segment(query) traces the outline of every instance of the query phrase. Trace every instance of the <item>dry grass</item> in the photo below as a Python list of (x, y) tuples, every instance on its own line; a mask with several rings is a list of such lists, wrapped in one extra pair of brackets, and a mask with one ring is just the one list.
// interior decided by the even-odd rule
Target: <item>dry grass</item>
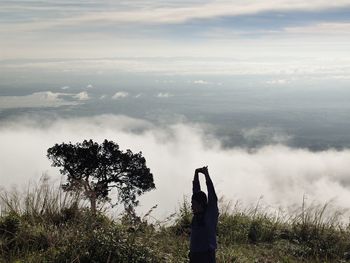
[[(186, 262), (189, 244), (190, 224), (192, 217), (189, 200), (184, 198), (177, 211), (164, 220), (157, 220), (152, 216), (155, 206), (142, 216), (138, 216), (133, 209), (126, 211), (118, 219), (113, 219), (101, 211), (96, 215), (91, 214), (84, 200), (78, 193), (73, 195), (66, 193), (57, 185), (52, 183), (44, 176), (38, 184), (32, 184), (23, 191), (13, 190), (0, 192), (1, 215), (0, 220), (0, 262)], [(287, 212), (264, 205), (261, 198), (255, 205), (247, 208), (239, 202), (233, 203), (220, 197), (219, 204), (220, 217), (219, 215), (218, 236), (219, 247), (217, 254), (217, 262), (333, 262), (347, 260), (347, 252), (350, 251), (349, 228), (344, 222), (343, 211), (336, 210), (328, 203), (323, 205), (309, 204), (304, 200), (301, 206)]]

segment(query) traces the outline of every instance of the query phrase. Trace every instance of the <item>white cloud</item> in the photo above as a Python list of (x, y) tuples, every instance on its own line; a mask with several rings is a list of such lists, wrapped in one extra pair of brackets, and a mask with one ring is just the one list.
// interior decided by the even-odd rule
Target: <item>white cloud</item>
[(175, 80), (155, 80), (156, 83), (168, 84), (172, 84), (175, 83)]
[(71, 88), (68, 86), (64, 86), (60, 88), (63, 90), (66, 90)]
[(91, 99), (90, 98), (87, 92), (86, 91), (82, 91), (84, 92), (81, 92), (75, 95), (73, 95), (73, 98), (75, 98), (81, 101), (87, 100)]
[(157, 94), (156, 97), (161, 98), (168, 98), (174, 96), (172, 94), (168, 93), (163, 93), (161, 92)]
[(194, 84), (203, 85), (207, 85), (210, 83), (208, 81), (202, 80), (197, 80), (193, 81)]
[(49, 91), (45, 91), (43, 92), (36, 92), (32, 94), (28, 95), (20, 96), (0, 96), (0, 108), (16, 108), (39, 107), (58, 107), (66, 105), (77, 105), (77, 102), (67, 101), (62, 98), (66, 96), (70, 95), (66, 93), (56, 93)]
[(116, 100), (128, 97), (129, 95), (129, 93), (124, 91), (119, 91), (121, 92), (116, 92), (112, 97), (112, 99)]
[(289, 83), (289, 81), (285, 79), (274, 79), (266, 81), (266, 84), (273, 85), (284, 85)]
[[(57, 107), (69, 105), (79, 105), (84, 101), (89, 99), (89, 94), (85, 91), (77, 94), (71, 93), (60, 93), (49, 91), (45, 91), (41, 92), (36, 92), (29, 95), (17, 96), (0, 96), (0, 109), (13, 108), (26, 108), (31, 107), (29, 108), (48, 107)], [(78, 101), (70, 101), (65, 99), (67, 98), (72, 98)]]
[(295, 27), (287, 27), (284, 31), (288, 33), (299, 34), (325, 34), (336, 35), (334, 34), (349, 35), (350, 33), (350, 23), (345, 23), (347, 22), (341, 23), (330, 22), (328, 23), (319, 23), (305, 26)]
[(268, 57), (263, 59), (256, 57), (254, 58), (226, 59), (222, 57), (204, 59), (195, 57), (191, 58), (167, 58), (166, 63), (164, 60), (147, 58), (131, 58), (109, 59), (96, 59), (60, 61), (46, 61), (15, 63), (7, 62), (2, 68), (7, 71), (26, 70), (41, 70), (50, 72), (69, 67), (76, 72), (90, 72), (94, 71), (98, 68), (103, 68), (105, 72), (111, 73), (116, 72), (147, 73), (152, 73), (164, 75), (247, 75), (251, 74), (264, 75), (279, 75), (283, 74), (292, 75), (318, 74), (323, 75), (345, 75), (350, 74), (350, 58), (345, 56), (336, 55), (329, 57), (321, 57), (314, 54), (307, 59), (299, 57), (300, 54), (293, 58), (289, 57), (284, 58)]
[[(336, 205), (345, 208), (350, 207), (350, 182), (349, 177), (350, 149), (338, 151), (332, 149), (320, 152), (313, 152), (303, 149), (294, 149), (281, 145), (269, 145), (251, 152), (242, 148), (222, 149), (218, 141), (204, 137), (203, 129), (196, 125), (180, 123), (165, 127), (156, 127), (145, 121), (119, 116), (103, 115), (90, 118), (78, 118), (52, 121), (36, 119), (32, 120), (28, 119), (23, 120), (17, 119), (12, 122), (2, 123), (0, 132), (0, 184), (8, 187), (14, 183), (22, 185), (28, 180), (39, 177), (43, 171), (48, 171), (50, 175), (58, 178), (59, 170), (51, 167), (46, 157), (46, 150), (56, 143), (65, 142), (77, 142), (90, 138), (100, 142), (106, 138), (117, 142), (123, 150), (129, 148), (135, 152), (142, 151), (153, 174), (157, 189), (144, 195), (141, 199), (141, 205), (140, 210), (146, 212), (153, 204), (159, 204), (158, 208), (155, 212), (156, 216), (163, 217), (171, 213), (182, 199), (183, 195), (190, 196), (193, 172), (196, 167), (208, 165), (215, 186), (219, 196), (223, 195), (231, 201), (241, 200), (244, 204), (255, 203), (260, 196), (264, 196), (264, 201), (271, 206), (288, 206), (294, 204), (300, 204), (304, 194), (308, 195), (308, 200), (323, 203), (332, 199)], [(202, 186), (205, 190), (205, 183), (201, 177)]]
[(197, 85), (212, 85), (221, 86), (224, 84), (221, 82), (210, 82), (205, 80), (199, 79), (200, 80), (188, 81), (188, 83), (189, 83)]
[(138, 93), (140, 94), (135, 95), (135, 98), (140, 98), (142, 95), (142, 93)]
[(106, 98), (106, 95), (104, 94), (100, 96), (101, 101), (102, 100)]
[(349, 80), (350, 79), (350, 75), (331, 75), (333, 76), (329, 76), (329, 78), (340, 80)]
[(95, 87), (91, 84), (89, 84), (85, 87), (88, 89), (91, 89)]
[[(52, 53), (58, 58), (105, 58), (113, 56), (167, 56), (171, 54), (178, 57), (191, 56), (219, 56), (235, 58), (242, 54), (248, 56), (265, 56), (266, 52), (273, 53), (277, 57), (290, 54), (292, 58), (295, 53), (299, 53), (303, 57), (309, 56), (310, 50), (319, 56), (339, 52), (338, 44), (343, 45), (349, 42), (348, 23), (324, 23), (318, 26), (292, 27), (286, 29), (268, 30), (264, 29), (265, 24), (255, 27), (249, 28), (237, 26), (228, 30), (226, 24), (219, 24), (214, 28), (206, 23), (202, 24), (202, 19), (210, 19), (223, 16), (248, 15), (257, 15), (261, 12), (271, 11), (283, 14), (291, 10), (301, 11), (306, 10), (316, 11), (350, 6), (349, 0), (330, 1), (320, 0), (308, 1), (294, 0), (271, 0), (255, 2), (249, 1), (228, 1), (219, 0), (213, 1), (196, 2), (162, 3), (155, 4), (151, 1), (148, 5), (143, 1), (117, 8), (111, 8), (101, 4), (101, 10), (83, 9), (60, 16), (61, 10), (51, 13), (46, 17), (36, 17), (36, 11), (27, 15), (33, 18), (29, 21), (16, 21), (16, 15), (7, 11), (11, 18), (0, 26), (0, 43), (1, 57), (5, 59), (32, 58), (52, 58)], [(152, 29), (144, 29), (150, 25), (162, 23), (182, 23), (193, 19), (198, 20), (199, 28), (192, 31), (191, 40), (202, 39), (199, 46), (196, 41), (176, 41), (162, 30)], [(296, 32), (311, 32), (320, 30), (320, 26), (322, 31), (330, 32), (334, 38), (330, 39), (323, 35), (319, 39), (315, 39), (305, 34), (296, 34)], [(109, 24), (121, 29), (121, 34), (115, 34), (109, 30), (95, 30)], [(171, 29), (175, 38), (181, 39), (178, 29)], [(96, 64), (94, 74), (106, 72)], [(131, 25), (133, 30), (124, 30), (119, 25)], [(303, 17), (304, 21), (298, 21), (298, 26), (309, 19)], [(331, 42), (332, 51), (326, 42)], [(175, 68), (174, 72), (181, 71), (181, 68)], [(89, 24), (100, 25), (92, 28)], [(151, 72), (153, 68), (149, 67), (146, 71)], [(47, 38), (47, 28), (51, 37)], [(151, 30), (153, 34), (143, 34)], [(264, 43), (260, 40), (267, 40), (268, 44)], [(62, 70), (72, 70), (68, 67)], [(46, 8), (52, 8), (46, 4)], [(322, 52), (326, 48), (328, 52)], [(137, 64), (133, 67), (139, 68)], [(346, 54), (347, 50), (342, 52)]]

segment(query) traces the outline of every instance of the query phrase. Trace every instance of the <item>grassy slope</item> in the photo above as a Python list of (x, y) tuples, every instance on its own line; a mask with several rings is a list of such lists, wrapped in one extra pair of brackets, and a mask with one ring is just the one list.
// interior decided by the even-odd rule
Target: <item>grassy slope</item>
[[(140, 217), (131, 212), (123, 214), (120, 218), (113, 220), (103, 213), (94, 216), (81, 203), (80, 196), (70, 196), (51, 186), (45, 180), (42, 184), (24, 193), (14, 192), (10, 193), (2, 191), (0, 196), (2, 212), (0, 219), (0, 262), (177, 262), (187, 262), (191, 214), (188, 202), (184, 201), (178, 212), (172, 216), (170, 221), (148, 223), (148, 216)], [(333, 213), (331, 217), (325, 217), (327, 206), (303, 207), (292, 216), (285, 219), (264, 213), (262, 208), (256, 208), (249, 210), (231, 209), (221, 201), (218, 231), (218, 237), (219, 247), (217, 253), (217, 262), (346, 262), (346, 252), (350, 250), (349, 229), (339, 223), (338, 215)]]

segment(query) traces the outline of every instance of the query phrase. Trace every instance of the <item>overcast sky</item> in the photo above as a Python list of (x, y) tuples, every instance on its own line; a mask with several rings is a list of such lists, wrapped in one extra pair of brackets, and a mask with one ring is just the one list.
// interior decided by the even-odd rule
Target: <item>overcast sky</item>
[[(129, 57), (224, 57), (232, 59), (241, 59), (250, 65), (242, 63), (231, 72), (281, 71), (280, 62), (284, 65), (291, 64), (286, 70), (298, 66), (309, 73), (329, 73), (340, 75), (348, 74), (349, 70), (350, 8), (350, 0), (327, 1), (323, 0), (304, 1), (294, 0), (269, 0), (256, 2), (235, 0), (193, 1), (160, 1), (156, 0), (134, 1), (31, 1), (5, 0), (0, 2), (0, 59), (23, 59), (62, 58), (67, 59)], [(158, 65), (150, 68), (148, 64), (129, 63), (128, 66), (135, 70), (173, 70)], [(258, 68), (261, 62), (265, 68)]]
[[(348, 85), (350, 81), (350, 58), (349, 54), (350, 38), (350, 0), (327, 1), (323, 0), (304, 1), (294, 0), (270, 0), (257, 2), (232, 0), (196, 1), (160, 1), (156, 0), (134, 1), (30, 1), (0, 1), (0, 80), (3, 86), (7, 85), (18, 87), (22, 79), (27, 82), (34, 78), (45, 78), (45, 73), (58, 73), (87, 74), (90, 78), (84, 85), (93, 82), (93, 78), (110, 74), (114, 75), (127, 73), (156, 74), (152, 81), (159, 80), (159, 75), (168, 76), (191, 76), (195, 75), (216, 76), (247, 76), (245, 83), (252, 82), (251, 74), (267, 78), (263, 80), (266, 84), (281, 86), (300, 78), (305, 85), (315, 80), (322, 84), (324, 80)], [(201, 80), (204, 84), (209, 80), (196, 77), (191, 82)], [(135, 76), (128, 76), (128, 81), (132, 81)], [(64, 82), (61, 86), (71, 86)], [(54, 79), (50, 74), (49, 79)]]
[[(7, 185), (23, 182), (24, 178), (37, 178), (50, 167), (45, 156), (46, 148), (59, 141), (76, 141), (84, 138), (113, 139), (124, 146), (144, 150), (158, 184), (156, 192), (144, 197), (150, 207), (160, 199), (163, 211), (169, 212), (167, 205), (174, 207), (184, 194), (189, 194), (193, 168), (203, 164), (210, 164), (220, 194), (252, 203), (264, 194), (268, 203), (290, 205), (301, 200), (304, 193), (321, 203), (334, 198), (341, 207), (348, 207), (350, 192), (348, 188), (350, 127), (350, 0), (272, 0), (258, 1), (236, 0), (135, 0), (131, 1), (79, 0), (0, 0), (0, 184)], [(131, 133), (136, 123), (148, 126), (148, 132), (137, 134)], [(167, 197), (169, 187), (166, 182), (171, 182), (177, 189)], [(206, 135), (217, 128), (217, 132), (209, 141)], [(171, 170), (187, 161), (183, 170)], [(163, 151), (163, 159), (159, 159), (159, 151)], [(49, 170), (54, 176), (58, 171)], [(252, 152), (249, 147), (258, 147)], [(277, 158), (281, 161), (275, 166)]]

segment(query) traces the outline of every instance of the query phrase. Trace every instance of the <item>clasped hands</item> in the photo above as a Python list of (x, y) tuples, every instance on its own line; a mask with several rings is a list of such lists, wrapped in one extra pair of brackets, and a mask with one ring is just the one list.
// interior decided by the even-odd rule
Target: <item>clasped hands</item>
[(201, 173), (205, 175), (206, 175), (210, 174), (208, 172), (208, 166), (206, 166), (199, 168), (195, 169), (195, 172), (196, 174)]

